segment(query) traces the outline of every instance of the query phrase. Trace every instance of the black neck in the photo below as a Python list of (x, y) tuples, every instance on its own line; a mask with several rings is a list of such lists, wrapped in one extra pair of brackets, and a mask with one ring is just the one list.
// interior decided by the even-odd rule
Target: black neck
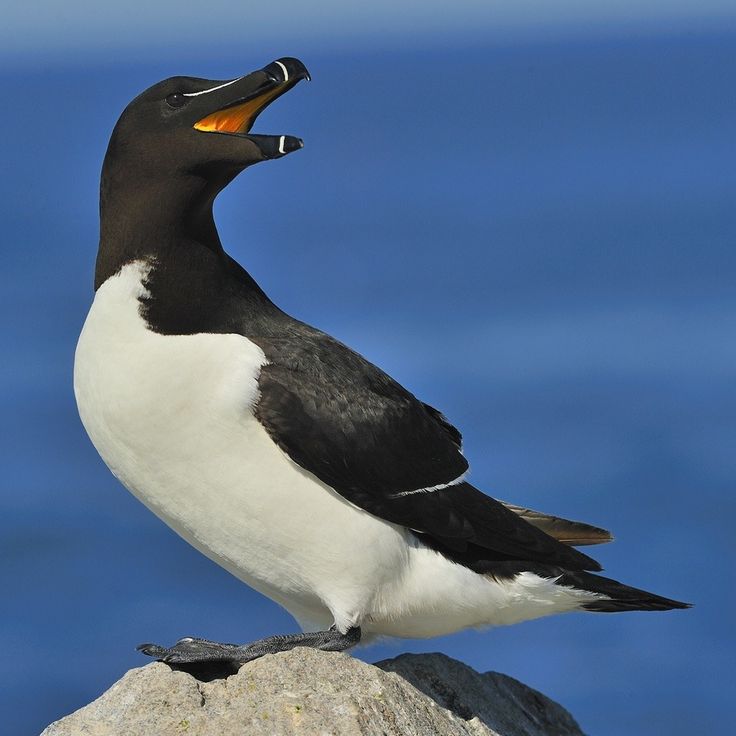
[(129, 178), (116, 176), (113, 172), (103, 171), (100, 199), (100, 241), (95, 274), (95, 289), (127, 263), (139, 259), (153, 256), (160, 258), (176, 257), (176, 250), (205, 248), (216, 254), (224, 256), (212, 213), (213, 202), (218, 191), (206, 180), (194, 175), (182, 176), (165, 184), (155, 180), (139, 180), (131, 182)]
[(138, 260), (148, 260), (150, 268), (145, 284), (147, 296), (141, 298), (142, 314), (152, 330), (168, 334), (182, 334), (231, 332), (247, 335), (251, 330), (267, 330), (267, 324), (284, 317), (249, 274), (224, 252), (214, 222), (212, 208), (215, 197), (224, 184), (215, 185), (209, 180), (192, 175), (180, 176), (162, 186), (155, 180), (132, 181), (103, 170), (101, 189), (101, 231), (95, 278), (95, 290), (128, 263)]

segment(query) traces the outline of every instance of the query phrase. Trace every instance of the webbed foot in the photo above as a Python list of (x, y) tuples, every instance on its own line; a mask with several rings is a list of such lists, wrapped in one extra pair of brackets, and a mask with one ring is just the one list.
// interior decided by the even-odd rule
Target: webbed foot
[(333, 627), (326, 631), (274, 636), (259, 640), (247, 645), (240, 645), (221, 643), (194, 637), (184, 637), (168, 648), (152, 643), (141, 644), (136, 648), (144, 654), (171, 665), (186, 665), (219, 662), (240, 665), (265, 655), (289, 650), (295, 647), (302, 646), (327, 651), (342, 651), (351, 647), (358, 643), (361, 637), (360, 627), (353, 627), (343, 634)]

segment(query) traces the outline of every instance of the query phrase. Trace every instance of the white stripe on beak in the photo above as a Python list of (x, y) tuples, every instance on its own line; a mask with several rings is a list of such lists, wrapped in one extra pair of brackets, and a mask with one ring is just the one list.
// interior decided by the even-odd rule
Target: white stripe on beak
[(279, 61), (275, 61), (275, 63), (279, 65), (283, 71), (284, 75), (284, 80), (282, 81), (287, 82), (289, 79), (289, 75), (288, 71), (286, 67), (283, 63)]

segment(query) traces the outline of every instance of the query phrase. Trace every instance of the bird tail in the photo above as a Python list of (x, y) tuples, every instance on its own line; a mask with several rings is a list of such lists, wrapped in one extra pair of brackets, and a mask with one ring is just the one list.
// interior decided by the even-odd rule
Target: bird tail
[(583, 522), (569, 520), (502, 501), (501, 502), (505, 507), (558, 541), (571, 546), (595, 545), (609, 542), (613, 540), (612, 534), (606, 530)]
[(648, 611), (659, 611), (690, 608), (692, 604), (671, 599), (629, 586), (608, 578), (590, 573), (566, 571), (555, 582), (560, 585), (603, 595), (607, 597), (582, 604), (582, 609), (597, 612)]

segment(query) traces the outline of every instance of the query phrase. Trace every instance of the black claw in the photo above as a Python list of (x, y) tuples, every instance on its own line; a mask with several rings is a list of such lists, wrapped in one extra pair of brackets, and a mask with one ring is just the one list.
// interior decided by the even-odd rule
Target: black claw
[(148, 643), (137, 645), (136, 649), (145, 655), (161, 659), (165, 656), (168, 651), (169, 650), (156, 644)]

